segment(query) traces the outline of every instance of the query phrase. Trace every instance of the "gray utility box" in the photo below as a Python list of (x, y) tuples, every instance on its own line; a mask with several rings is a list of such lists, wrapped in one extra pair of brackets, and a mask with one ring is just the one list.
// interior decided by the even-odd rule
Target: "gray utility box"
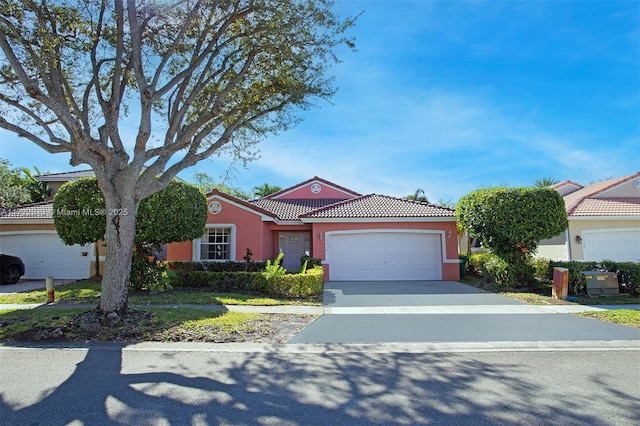
[(580, 272), (585, 276), (586, 284), (586, 291), (589, 296), (612, 295), (619, 294), (619, 288), (617, 274), (613, 272), (587, 271)]

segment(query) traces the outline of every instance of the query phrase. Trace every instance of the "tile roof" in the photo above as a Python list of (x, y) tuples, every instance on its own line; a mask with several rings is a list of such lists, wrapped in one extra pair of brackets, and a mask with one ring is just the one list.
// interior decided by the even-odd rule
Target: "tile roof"
[(5, 219), (53, 219), (53, 202), (49, 201), (50, 202), (43, 202), (18, 206), (2, 209), (0, 209), (0, 220)]
[(566, 180), (566, 181), (555, 184), (551, 186), (551, 187), (555, 189), (560, 188), (564, 186), (570, 186), (568, 185), (574, 186), (578, 188), (583, 188), (583, 185), (580, 184), (572, 181), (570, 180)]
[(583, 200), (572, 209), (571, 216), (640, 216), (640, 198), (608, 198), (604, 199), (588, 198)]
[(298, 220), (301, 215), (305, 214), (330, 205), (344, 201), (344, 199), (336, 199), (332, 198), (328, 199), (278, 199), (262, 198), (248, 202), (250, 204), (272, 213), (281, 220)]
[(443, 217), (455, 217), (455, 211), (449, 208), (438, 206), (428, 203), (375, 194), (371, 194), (352, 199), (346, 200), (334, 205), (332, 205), (301, 215), (305, 218), (398, 218)]
[(563, 197), (565, 204), (566, 211), (569, 216), (633, 216), (639, 214), (640, 198), (636, 197), (620, 198), (616, 197), (604, 198), (593, 198), (598, 195), (627, 181), (640, 177), (640, 172), (631, 175), (610, 179), (592, 184), (584, 187)]
[(49, 181), (65, 181), (78, 178), (85, 177), (92, 177), (96, 174), (91, 170), (83, 170), (81, 171), (76, 171), (56, 173), (49, 173), (41, 175), (35, 176), (36, 180), (44, 182)]
[(353, 196), (359, 196), (363, 195), (344, 187), (331, 182), (322, 178), (316, 176), (312, 178), (288, 188), (283, 189), (275, 193), (269, 195), (264, 198), (278, 198), (282, 196), (308, 184), (314, 181), (317, 181), (329, 186), (331, 186), (337, 189)]

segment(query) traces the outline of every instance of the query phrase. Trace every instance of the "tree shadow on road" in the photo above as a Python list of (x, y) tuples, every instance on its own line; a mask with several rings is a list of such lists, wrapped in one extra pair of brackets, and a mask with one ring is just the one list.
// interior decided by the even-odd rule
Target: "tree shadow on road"
[[(446, 354), (334, 352), (329, 345), (323, 353), (289, 353), (282, 349), (268, 352), (166, 351), (143, 351), (135, 346), (91, 345), (86, 348), (86, 354), (67, 378), (52, 386), (34, 383), (24, 384), (41, 392), (36, 402), (28, 404), (16, 400), (16, 396), (3, 385), (0, 394), (0, 423), (4, 425), (74, 424), (95, 425), (124, 424), (130, 425), (301, 424), (359, 425), (378, 424), (613, 424), (611, 414), (588, 411), (589, 399), (563, 389), (546, 388), (543, 380), (528, 380), (533, 368), (519, 362), (493, 362), (490, 354)], [(605, 389), (605, 402), (618, 417), (632, 419), (638, 407), (633, 397), (598, 384)], [(67, 349), (57, 348), (46, 356), (61, 363)], [(23, 355), (20, 349), (12, 348), (4, 358)], [(600, 379), (584, 377), (594, 385)], [(39, 368), (25, 363), (24, 368)], [(20, 371), (10, 377), (20, 378)]]

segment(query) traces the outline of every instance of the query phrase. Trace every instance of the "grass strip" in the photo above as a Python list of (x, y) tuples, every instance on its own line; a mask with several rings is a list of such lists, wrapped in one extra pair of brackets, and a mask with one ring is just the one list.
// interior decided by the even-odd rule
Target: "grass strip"
[(578, 313), (576, 315), (582, 316), (624, 325), (640, 328), (640, 311), (625, 309), (617, 309), (615, 310), (597, 311)]
[[(220, 305), (255, 305), (264, 306), (287, 305), (298, 305), (321, 306), (320, 298), (312, 299), (294, 299), (276, 298), (237, 293), (217, 293), (206, 291), (174, 290), (174, 291), (152, 294), (129, 294), (128, 305), (187, 304)], [(82, 304), (98, 304), (102, 285), (98, 282), (82, 280), (55, 287), (55, 300), (59, 302)], [(47, 302), (47, 295), (44, 289), (5, 295), (0, 296), (0, 304), (38, 304)]]

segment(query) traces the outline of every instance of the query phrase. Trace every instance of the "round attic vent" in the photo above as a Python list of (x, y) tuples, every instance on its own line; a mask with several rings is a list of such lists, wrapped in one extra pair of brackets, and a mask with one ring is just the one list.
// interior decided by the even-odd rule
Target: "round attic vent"
[(208, 212), (215, 215), (216, 214), (220, 213), (222, 209), (222, 205), (217, 201), (214, 201), (208, 204)]
[(318, 183), (313, 183), (311, 186), (311, 191), (313, 194), (317, 194), (321, 192), (321, 185)]

